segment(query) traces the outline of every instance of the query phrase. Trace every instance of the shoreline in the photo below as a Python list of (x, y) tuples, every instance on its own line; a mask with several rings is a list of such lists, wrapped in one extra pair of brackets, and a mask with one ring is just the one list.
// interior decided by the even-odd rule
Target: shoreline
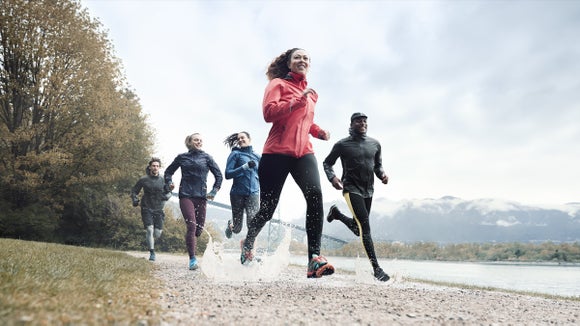
[[(154, 275), (163, 285), (158, 300), (162, 310), (161, 320), (163, 325), (316, 325), (385, 325), (438, 324), (451, 325), (488, 324), (550, 324), (571, 325), (580, 323), (580, 301), (483, 289), (463, 288), (418, 282), (395, 276), (393, 281), (385, 283), (361, 278), (355, 274), (338, 269), (335, 274), (317, 279), (307, 279), (304, 268), (293, 265), (284, 268), (271, 279), (252, 278), (241, 274), (252, 270), (240, 265), (228, 267), (235, 273), (224, 279), (217, 277), (208, 277), (203, 269), (204, 260), (200, 260), (201, 269), (192, 272), (187, 269), (187, 256), (158, 253)], [(146, 253), (127, 253), (133, 256), (146, 258)]]

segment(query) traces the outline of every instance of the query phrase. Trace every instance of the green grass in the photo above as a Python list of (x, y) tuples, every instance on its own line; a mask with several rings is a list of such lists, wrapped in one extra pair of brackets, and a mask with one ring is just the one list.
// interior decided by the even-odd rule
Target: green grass
[(131, 325), (146, 321), (146, 323), (158, 323), (160, 310), (158, 303), (159, 294), (162, 284), (157, 284), (152, 276), (153, 265), (146, 260), (133, 257), (121, 252), (99, 249), (95, 249), (9, 239), (0, 239), (0, 325), (41, 325), (64, 324), (101, 325), (103, 324)]

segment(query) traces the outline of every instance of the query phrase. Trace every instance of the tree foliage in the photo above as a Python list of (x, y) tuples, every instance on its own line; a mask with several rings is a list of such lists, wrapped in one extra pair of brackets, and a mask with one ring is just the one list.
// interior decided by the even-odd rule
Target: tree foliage
[(121, 72), (121, 65), (99, 22), (91, 18), (78, 2), (73, 0), (2, 0), (0, 7), (0, 182), (1, 206), (6, 213), (0, 217), (0, 235), (45, 241), (53, 236), (52, 231), (84, 238), (85, 241), (99, 243), (111, 235), (102, 231), (119, 225), (120, 212), (130, 187), (142, 172), (152, 149), (152, 133), (142, 112), (138, 97), (128, 86)]

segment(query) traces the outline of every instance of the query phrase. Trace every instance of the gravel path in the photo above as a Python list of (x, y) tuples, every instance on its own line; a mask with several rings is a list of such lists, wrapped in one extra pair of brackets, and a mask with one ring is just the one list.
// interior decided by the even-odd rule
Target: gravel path
[[(157, 254), (155, 275), (166, 285), (160, 297), (160, 303), (165, 310), (162, 320), (165, 325), (416, 325), (521, 325), (554, 324), (567, 325), (580, 324), (580, 301), (558, 300), (499, 292), (463, 289), (414, 283), (397, 277), (385, 284), (358, 274), (339, 270), (333, 275), (317, 279), (306, 279), (304, 267), (287, 266), (285, 261), (265, 262), (261, 265), (247, 267), (241, 266), (235, 257), (208, 257), (207, 251), (197, 271), (187, 270), (187, 255)], [(130, 253), (135, 256), (147, 258), (146, 253)], [(276, 269), (274, 265), (281, 264), (281, 268)]]

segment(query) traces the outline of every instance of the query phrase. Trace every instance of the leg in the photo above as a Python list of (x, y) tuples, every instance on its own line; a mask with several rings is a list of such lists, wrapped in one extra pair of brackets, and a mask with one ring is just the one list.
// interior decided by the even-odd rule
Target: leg
[(247, 196), (245, 204), (246, 218), (246, 224), (248, 228), (250, 223), (258, 211), (260, 206), (260, 202), (259, 195), (257, 194), (252, 194), (254, 195)]
[[(153, 231), (151, 237), (151, 243), (150, 256), (149, 260), (154, 261), (155, 261), (156, 258), (154, 248), (154, 243), (156, 239), (160, 238), (162, 232), (165, 216), (163, 210), (158, 210), (153, 213), (153, 217), (154, 223), (150, 228), (154, 230)], [(148, 228), (148, 233), (150, 232)]]
[(340, 221), (346, 225), (357, 237), (360, 236), (360, 232), (359, 227), (355, 220), (343, 214), (336, 206), (337, 205), (332, 205), (327, 216), (327, 220), (329, 223), (336, 219)]
[[(230, 194), (230, 199), (232, 210), (232, 224), (230, 230), (231, 230), (229, 238), (231, 237), (231, 232), (238, 234), (241, 230), (243, 226), (243, 220), (245, 196), (240, 195)], [(227, 227), (230, 227), (229, 223)], [(226, 234), (227, 236), (227, 231)]]
[(308, 259), (307, 278), (317, 278), (334, 273), (334, 268), (320, 253), (321, 240), (323, 227), (323, 201), (319, 176), (316, 158), (313, 154), (309, 154), (297, 160), (291, 171), (292, 176), (301, 190), (305, 198), (307, 207), (306, 214), (306, 226), (308, 246)]
[(188, 252), (190, 259), (195, 257), (195, 249), (196, 241), (195, 237), (196, 231), (196, 220), (194, 204), (191, 198), (180, 198), (180, 207), (182, 214), (184, 218), (187, 229), (185, 240)]
[(206, 215), (207, 201), (205, 198), (193, 198), (192, 200), (194, 204), (196, 221), (197, 226), (196, 229), (195, 234), (195, 238), (200, 237), (204, 229), (206, 219)]
[(353, 214), (354, 219), (362, 235), (362, 243), (368, 257), (373, 268), (375, 276), (381, 281), (385, 281), (389, 279), (388, 275), (385, 274), (380, 267), (375, 253), (374, 246), (371, 234), (369, 215), (372, 202), (372, 198), (364, 198), (358, 195), (350, 193), (345, 193), (344, 196), (350, 209)]
[(159, 239), (162, 233), (165, 217), (163, 210), (155, 211), (155, 212), (153, 216), (154, 224), (154, 234), (153, 232), (154, 239)]
[(249, 250), (253, 249), (255, 239), (263, 227), (272, 217), (278, 204), (280, 195), (284, 184), (290, 169), (290, 163), (295, 159), (289, 156), (274, 154), (265, 154), (261, 157), (258, 173), (260, 180), (260, 207), (254, 218), (250, 221), (246, 238), (244, 242), (243, 247)]
[(153, 215), (152, 211), (148, 208), (144, 207), (141, 207), (141, 215), (143, 224), (146, 231), (146, 240), (149, 251), (154, 249), (154, 244), (153, 233), (154, 229), (153, 222)]
[(154, 226), (152, 225), (150, 225), (146, 227), (146, 238), (149, 250), (152, 251), (154, 250)]
[(302, 192), (306, 201), (307, 208), (306, 213), (306, 226), (308, 242), (308, 260), (312, 259), (313, 255), (320, 256), (320, 249), (323, 224), (323, 201), (320, 180), (316, 158), (313, 154), (308, 154), (298, 159), (292, 168), (291, 174)]

